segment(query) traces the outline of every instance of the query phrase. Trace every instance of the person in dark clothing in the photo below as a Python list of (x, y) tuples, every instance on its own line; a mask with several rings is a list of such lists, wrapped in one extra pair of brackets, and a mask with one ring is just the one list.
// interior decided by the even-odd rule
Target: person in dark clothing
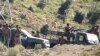
[(35, 36), (35, 32), (33, 31), (31, 31), (32, 36)]
[(92, 33), (97, 35), (99, 38), (99, 26), (97, 25), (95, 26), (94, 27), (92, 31)]
[(21, 29), (17, 24), (16, 26), (15, 35), (14, 40), (15, 46), (17, 44), (21, 44), (20, 36), (21, 34)]
[(0, 41), (3, 42), (3, 35), (2, 28), (2, 24), (0, 24)]
[(48, 29), (48, 24), (47, 24), (43, 26), (40, 31), (43, 35), (44, 38), (45, 36), (45, 39), (47, 35), (49, 30)]
[(70, 31), (71, 31), (70, 35), (72, 39), (72, 43), (74, 43), (75, 39), (75, 28), (73, 27), (72, 26)]
[(40, 37), (40, 32), (38, 31), (36, 31), (36, 35), (34, 36), (39, 37)]
[(63, 35), (59, 37), (58, 41), (60, 45), (64, 44), (66, 41), (63, 36)]
[(99, 39), (99, 25), (96, 25), (94, 26), (89, 30), (86, 32), (96, 34), (98, 37)]
[(65, 28), (65, 35), (67, 38), (68, 43), (70, 43), (70, 34), (71, 26), (70, 28), (69, 23), (67, 23), (67, 26)]
[(9, 48), (9, 44), (11, 36), (11, 30), (8, 26), (8, 24), (5, 24), (2, 29), (3, 33), (4, 41), (3, 39), (4, 44), (8, 46)]
[(15, 38), (15, 33), (16, 29), (14, 27), (13, 29), (11, 25), (10, 29), (11, 27), (11, 36), (10, 47), (14, 47), (15, 46), (15, 42), (14, 44), (15, 40), (14, 42)]

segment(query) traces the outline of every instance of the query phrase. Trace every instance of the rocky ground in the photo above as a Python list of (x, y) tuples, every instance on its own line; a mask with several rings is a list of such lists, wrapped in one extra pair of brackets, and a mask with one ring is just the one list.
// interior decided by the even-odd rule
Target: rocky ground
[(48, 49), (43, 49), (35, 51), (31, 49), (32, 50), (25, 50), (22, 54), (21, 52), (21, 56), (81, 56), (85, 55), (94, 56), (96, 49), (96, 48), (100, 47), (96, 45), (75, 45), (71, 44), (69, 45), (61, 45), (63, 46), (58, 45), (52, 48)]
[[(55, 47), (46, 49), (40, 49), (36, 50), (32, 49), (26, 49), (17, 56), (95, 56), (95, 52), (98, 47), (100, 47), (99, 45), (82, 45), (72, 44), (68, 44), (70, 45), (64, 44), (66, 45), (56, 45)], [(0, 52), (0, 56), (8, 56), (7, 53), (8, 52)]]

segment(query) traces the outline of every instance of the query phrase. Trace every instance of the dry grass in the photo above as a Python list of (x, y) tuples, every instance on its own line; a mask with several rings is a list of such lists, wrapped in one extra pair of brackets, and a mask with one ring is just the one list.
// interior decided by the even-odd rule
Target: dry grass
[(0, 52), (4, 52), (8, 49), (7, 48), (4, 44), (0, 42)]
[(98, 48), (97, 49), (95, 55), (96, 56), (100, 56), (100, 47)]
[(20, 56), (18, 55), (26, 49), (21, 45), (16, 45), (15, 47), (9, 48), (7, 52), (8, 54), (8, 56)]

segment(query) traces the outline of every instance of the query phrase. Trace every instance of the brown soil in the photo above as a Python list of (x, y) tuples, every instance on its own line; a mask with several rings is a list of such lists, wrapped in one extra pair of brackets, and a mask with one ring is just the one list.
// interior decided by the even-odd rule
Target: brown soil
[[(75, 45), (71, 44), (69, 45), (61, 45), (63, 46), (58, 45), (52, 48), (48, 49), (43, 49), (35, 51), (36, 50), (27, 50), (22, 53), (21, 56), (83, 56), (84, 53), (87, 54), (90, 56), (94, 56), (95, 51), (98, 46), (94, 45)], [(85, 52), (86, 52), (87, 53), (85, 53)]]

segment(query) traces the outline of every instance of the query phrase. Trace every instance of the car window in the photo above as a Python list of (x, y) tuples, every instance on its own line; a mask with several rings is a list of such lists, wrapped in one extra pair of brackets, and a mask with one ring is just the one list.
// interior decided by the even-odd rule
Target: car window
[(83, 36), (79, 36), (79, 41), (83, 41), (84, 36), (83, 38)]
[(26, 37), (26, 35), (24, 34), (20, 34), (24, 37)]
[(21, 34), (21, 38), (27, 38), (27, 35), (26, 35), (22, 33)]
[(84, 42), (86, 41), (86, 39), (85, 35), (79, 35), (79, 41)]

